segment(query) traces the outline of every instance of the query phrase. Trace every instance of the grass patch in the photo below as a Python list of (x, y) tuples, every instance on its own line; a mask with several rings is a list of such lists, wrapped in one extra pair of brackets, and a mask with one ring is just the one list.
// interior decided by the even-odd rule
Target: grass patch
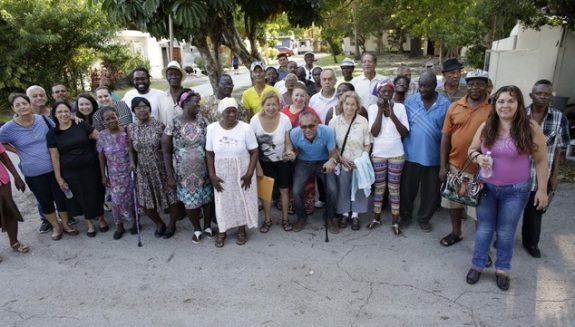
[(341, 54), (336, 56), (337, 58), (337, 63), (334, 62), (333, 57), (334, 56), (330, 55), (323, 57), (319, 59), (315, 62), (315, 65), (323, 67), (332, 66), (339, 66), (344, 58), (348, 57), (348, 56)]
[[(165, 80), (153, 80), (152, 82), (151, 80), (150, 88), (164, 91), (168, 89), (169, 87), (168, 82)], [(191, 88), (195, 86), (203, 84), (203, 79), (194, 79), (190, 81), (186, 81), (182, 83), (184, 88)], [(132, 86), (128, 86), (128, 87), (120, 89), (113, 91), (116, 93), (121, 97), (123, 97), (125, 93), (133, 88)]]

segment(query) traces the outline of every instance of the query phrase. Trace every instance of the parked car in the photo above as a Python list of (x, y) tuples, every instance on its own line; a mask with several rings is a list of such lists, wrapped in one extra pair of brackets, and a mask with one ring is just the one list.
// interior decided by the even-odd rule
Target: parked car
[(281, 46), (277, 46), (276, 49), (278, 50), (278, 54), (282, 54), (284, 53), (288, 56), (293, 56), (294, 54), (294, 50), (288, 47)]

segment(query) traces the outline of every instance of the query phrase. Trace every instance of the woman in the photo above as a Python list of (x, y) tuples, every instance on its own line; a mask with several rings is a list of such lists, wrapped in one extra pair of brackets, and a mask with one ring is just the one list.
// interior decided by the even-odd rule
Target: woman
[[(26, 253), (29, 251), (29, 247), (21, 243), (18, 239), (18, 225), (19, 221), (23, 221), (21, 214), (12, 197), (12, 190), (8, 170), (14, 177), (16, 188), (24, 193), (26, 185), (20, 177), (8, 155), (5, 148), (0, 142), (0, 229), (7, 232), (11, 248), (15, 251), (21, 253)], [(0, 262), (3, 260), (0, 256)]]
[(267, 67), (265, 71), (265, 80), (267, 85), (274, 86), (278, 80), (278, 76), (279, 76), (276, 68), (269, 66), (271, 67)]
[(374, 217), (367, 229), (373, 229), (381, 223), (382, 204), (387, 188), (391, 205), (392, 223), (392, 228), (395, 235), (400, 235), (399, 221), (400, 191), (400, 179), (405, 160), (402, 139), (409, 133), (409, 125), (404, 105), (391, 100), (394, 95), (394, 85), (391, 80), (387, 79), (379, 83), (376, 87), (378, 99), (377, 103), (369, 106), (368, 111), (370, 130), (374, 138), (371, 159), (375, 175), (375, 192), (373, 205)]
[[(497, 257), (495, 262), (497, 286), (502, 290), (507, 291), (510, 285), (509, 274), (515, 241), (515, 231), (530, 194), (530, 157), (535, 162), (537, 186), (534, 203), (539, 211), (548, 205), (547, 186), (547, 148), (544, 136), (538, 124), (527, 117), (521, 90), (515, 86), (504, 86), (499, 89), (494, 96), (491, 112), (486, 122), (479, 127), (468, 150), (469, 157), (483, 169), (491, 169), (491, 177), (481, 177), (484, 183), (483, 193), (477, 209), (476, 233), (472, 263), (466, 279), (468, 284), (474, 284), (479, 280), (482, 270), (486, 265), (494, 232), (495, 233)], [(486, 153), (491, 153), (491, 159)]]
[(101, 183), (101, 179), (98, 160), (94, 142), (98, 136), (98, 131), (85, 122), (78, 124), (73, 124), (70, 105), (66, 102), (58, 101), (52, 105), (52, 114), (56, 127), (48, 132), (47, 143), (56, 179), (60, 188), (77, 208), (85, 216), (87, 227), (87, 237), (93, 237), (97, 234), (92, 220), (98, 219), (100, 232), (107, 232), (109, 228), (103, 216), (104, 189)]
[[(151, 103), (144, 97), (135, 97), (130, 105), (138, 121), (128, 126), (128, 131), (131, 169), (136, 171), (137, 177), (136, 183), (138, 204), (142, 207), (147, 216), (156, 224), (155, 237), (171, 238), (175, 232), (175, 224), (178, 217), (177, 195), (174, 190), (167, 185), (167, 174), (161, 148), (161, 139), (165, 126), (151, 116)], [(169, 208), (170, 221), (167, 229), (158, 212), (162, 208)]]
[(356, 166), (354, 160), (358, 159), (365, 153), (367, 158), (371, 144), (371, 137), (367, 119), (357, 113), (361, 107), (361, 101), (358, 95), (353, 91), (349, 91), (340, 96), (340, 102), (342, 103), (343, 113), (330, 121), (329, 125), (334, 131), (338, 153), (339, 161), (341, 164), (341, 171), (337, 177), (338, 193), (336, 212), (343, 215), (341, 226), (346, 226), (348, 221), (351, 217), (351, 228), (356, 231), (360, 229), (360, 224), (358, 214), (367, 212), (368, 201), (365, 193), (360, 190), (356, 190), (355, 198), (352, 202), (352, 184), (353, 170)]
[[(63, 232), (75, 236), (79, 232), (70, 226), (65, 197), (59, 187), (55, 177), (51, 159), (46, 143), (46, 136), (49, 130), (55, 126), (53, 121), (40, 115), (33, 114), (30, 100), (25, 94), (10, 94), (9, 100), (11, 108), (15, 114), (14, 119), (4, 124), (0, 130), (0, 143), (7, 144), (9, 149), (17, 153), (20, 159), (20, 168), (27, 184), (39, 203), (40, 209), (52, 227), (51, 239), (56, 240), (61, 240)], [(57, 220), (56, 208), (62, 222), (62, 226)]]
[(403, 75), (399, 75), (393, 80), (393, 84), (395, 89), (395, 92), (393, 96), (393, 100), (396, 104), (397, 103), (403, 104), (406, 98), (407, 94), (409, 90), (410, 80), (409, 78)]
[[(192, 242), (196, 244), (200, 242), (204, 232), (210, 237), (214, 236), (211, 228), (213, 197), (213, 188), (209, 181), (206, 159), (205, 145), (208, 121), (199, 114), (201, 95), (190, 89), (183, 89), (178, 97), (178, 104), (183, 110), (183, 114), (173, 119), (166, 128), (162, 137), (162, 146), (164, 162), (166, 167), (168, 187), (176, 190), (177, 198), (184, 204), (186, 213), (194, 228)], [(204, 224), (203, 231), (200, 225), (200, 211), (203, 211)]]
[[(287, 116), (292, 124), (292, 128), (300, 126), (299, 119), (300, 114), (304, 112), (311, 112), (316, 116), (317, 122), (320, 122), (321, 120), (313, 108), (306, 105), (309, 98), (306, 87), (298, 82), (292, 92), (292, 104), (288, 106), (284, 106), (281, 112)], [(313, 214), (315, 207), (315, 178), (311, 177), (306, 184), (304, 190), (305, 196), (304, 201), (307, 215)], [(293, 214), (293, 210), (289, 210), (290, 214)]]
[[(289, 196), (289, 190), (292, 180), (292, 167), (290, 163), (283, 160), (283, 155), (287, 138), (292, 127), (291, 123), (288, 117), (280, 112), (280, 107), (279, 98), (276, 93), (270, 92), (262, 96), (262, 110), (252, 118), (250, 124), (256, 136), (259, 146), (258, 177), (265, 175), (274, 178), (276, 185), (280, 191), (282, 218), (282, 226), (285, 231), (291, 231), (292, 227), (288, 218)], [(264, 222), (259, 231), (266, 234), (272, 226), (271, 211), (271, 201), (262, 201), (265, 217)]]
[[(133, 191), (134, 187), (132, 179), (130, 175), (129, 156), (128, 139), (126, 128), (119, 124), (117, 114), (114, 108), (110, 107), (105, 107), (101, 109), (104, 120), (104, 125), (108, 128), (100, 132), (97, 143), (97, 148), (101, 174), (102, 178), (102, 184), (108, 188), (112, 205), (111, 209), (113, 218), (116, 225), (116, 230), (113, 236), (113, 240), (119, 240), (125, 232), (124, 223), (134, 222), (134, 204)], [(133, 232), (137, 226), (132, 226)]]
[[(326, 115), (326, 120), (325, 125), (329, 125), (330, 120), (344, 111), (341, 105), (341, 101), (339, 101), (337, 105), (329, 109)], [(343, 93), (350, 91), (355, 91), (355, 87), (351, 83), (345, 82), (341, 82), (336, 89), (336, 97), (339, 99)], [(367, 119), (368, 115), (367, 111), (365, 107), (361, 106), (359, 113), (362, 116)]]
[(116, 111), (118, 116), (119, 124), (125, 127), (132, 123), (132, 113), (125, 102), (120, 100), (114, 100), (111, 91), (108, 87), (104, 86), (99, 86), (95, 91), (97, 102), (99, 103), (100, 109), (96, 111), (93, 118), (94, 122), (94, 126), (99, 132), (105, 128), (103, 123), (102, 110), (104, 106), (113, 107)]
[(315, 87), (315, 93), (320, 92), (322, 87), (321, 84), (321, 78), (322, 68), (318, 66), (317, 66), (312, 69), (312, 76)]
[(282, 108), (285, 106), (289, 106), (293, 104), (292, 98), (293, 92), (295, 85), (299, 83), (295, 74), (292, 73), (288, 73), (290, 74), (287, 74), (285, 80), (285, 84), (286, 92), (283, 93), (281, 99), (281, 104)]
[(95, 122), (93, 117), (98, 109), (98, 104), (94, 98), (90, 94), (86, 93), (80, 93), (77, 97), (75, 104), (77, 109), (77, 112), (76, 116), (80, 118), (89, 125), (95, 127)]
[(219, 248), (223, 247), (227, 236), (226, 231), (231, 228), (239, 227), (236, 244), (243, 245), (247, 242), (246, 226), (251, 229), (257, 227), (258, 221), (258, 204), (254, 173), (258, 157), (258, 144), (254, 133), (248, 124), (238, 120), (238, 104), (234, 98), (229, 97), (221, 100), (218, 106), (218, 111), (221, 115), (220, 121), (212, 123), (208, 127), (206, 138), (207, 161), (210, 180), (215, 190), (215, 206), (219, 232), (216, 237), (215, 246)]

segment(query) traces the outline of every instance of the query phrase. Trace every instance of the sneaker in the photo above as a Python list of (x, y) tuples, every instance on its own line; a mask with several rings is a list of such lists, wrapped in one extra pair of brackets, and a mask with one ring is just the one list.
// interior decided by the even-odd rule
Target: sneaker
[(319, 208), (317, 209), (324, 207), (325, 203), (326, 202), (320, 201), (319, 200), (315, 202), (315, 208)]
[(42, 220), (42, 221), (41, 225), (39, 229), (39, 233), (43, 234), (44, 233), (50, 232), (52, 230), (52, 226), (50, 224), (47, 220)]

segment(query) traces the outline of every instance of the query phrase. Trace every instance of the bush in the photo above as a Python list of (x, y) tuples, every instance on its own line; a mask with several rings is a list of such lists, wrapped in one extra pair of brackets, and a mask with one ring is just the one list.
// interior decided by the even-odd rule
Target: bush
[(471, 47), (470, 47), (466, 53), (465, 56), (464, 61), (466, 65), (476, 68), (483, 68), (484, 66), (485, 55), (486, 47), (483, 45), (475, 45)]
[(150, 68), (150, 63), (140, 54), (133, 54), (126, 45), (118, 44), (112, 44), (107, 46), (100, 52), (99, 57), (102, 61), (98, 77), (92, 79), (92, 89), (98, 86), (100, 79), (103, 75), (108, 79), (107, 85), (112, 87), (112, 89), (120, 89), (130, 85), (130, 78), (129, 74), (135, 67), (144, 67), (149, 70)]

